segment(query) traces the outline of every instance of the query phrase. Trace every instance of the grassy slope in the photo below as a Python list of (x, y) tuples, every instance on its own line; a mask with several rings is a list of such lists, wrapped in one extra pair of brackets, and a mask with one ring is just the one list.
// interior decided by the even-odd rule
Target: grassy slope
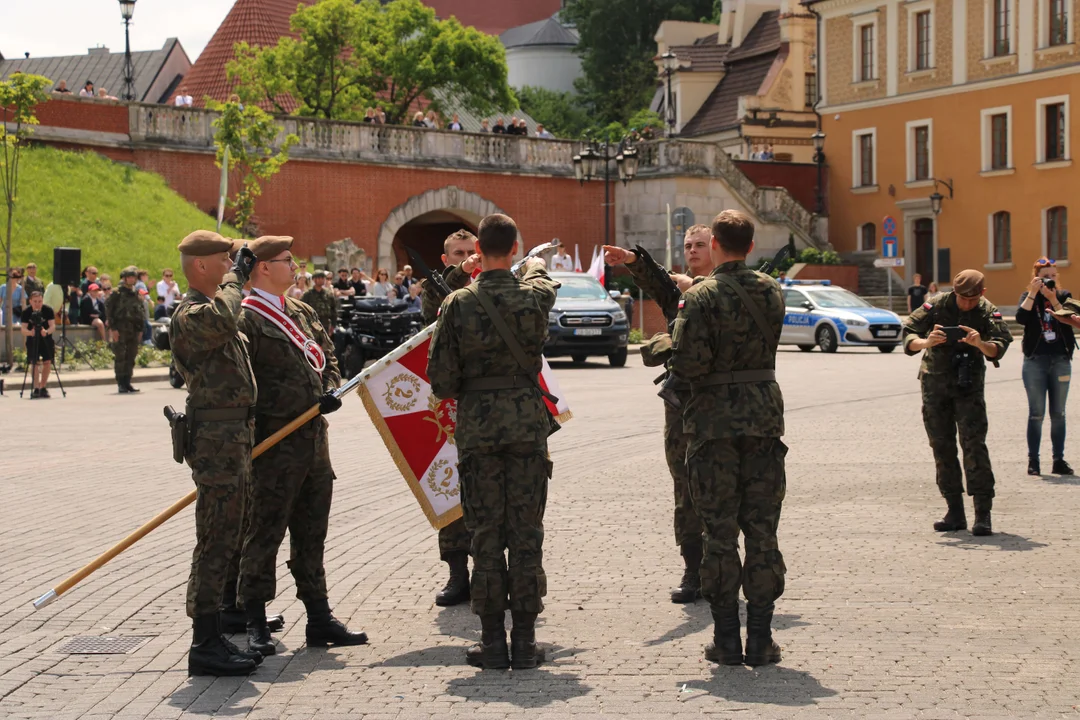
[[(162, 177), (115, 163), (92, 152), (70, 152), (49, 148), (33, 148), (25, 151), (22, 157), (18, 202), (15, 213), (12, 265), (21, 266), (32, 260), (39, 265), (39, 275), (47, 283), (52, 279), (53, 247), (77, 247), (82, 249), (82, 266), (93, 265), (112, 278), (114, 286), (119, 285), (119, 271), (129, 264), (148, 270), (155, 284), (163, 267), (175, 267), (178, 282), (184, 287), (176, 246), (185, 235), (196, 229), (214, 229), (216, 221), (169, 188)], [(0, 204), (0, 233), (6, 231), (7, 209)], [(231, 235), (233, 228), (223, 225), (222, 234)]]

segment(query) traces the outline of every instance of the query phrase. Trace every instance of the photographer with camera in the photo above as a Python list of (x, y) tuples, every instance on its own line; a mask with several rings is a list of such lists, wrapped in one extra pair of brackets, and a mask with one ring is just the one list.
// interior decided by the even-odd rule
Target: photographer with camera
[(52, 308), (44, 304), (42, 290), (32, 290), (29, 305), (22, 311), (20, 331), (26, 339), (27, 363), (32, 369), (32, 391), (31, 398), (49, 398), (50, 396), (46, 387), (55, 354), (55, 345), (52, 335), (55, 330), (55, 314)]
[[(914, 310), (904, 322), (903, 346), (907, 355), (923, 354), (919, 376), (921, 383), (924, 424), (935, 459), (937, 485), (948, 506), (946, 517), (934, 524), (935, 531), (944, 532), (967, 529), (963, 498), (965, 473), (968, 493), (974, 497), (975, 519), (971, 534), (979, 536), (992, 535), (991, 512), (995, 483), (986, 441), (988, 426), (984, 390), (986, 358), (996, 366), (1013, 339), (998, 309), (984, 298), (984, 275), (976, 270), (963, 270), (954, 277), (952, 291), (943, 293)], [(964, 454), (963, 473), (957, 451), (957, 431)]]
[(1062, 475), (1073, 475), (1072, 469), (1063, 458), (1066, 432), (1065, 406), (1069, 388), (1072, 355), (1076, 343), (1072, 326), (1055, 315), (1072, 295), (1057, 287), (1058, 270), (1054, 260), (1042, 257), (1035, 262), (1033, 268), (1034, 275), (1027, 289), (1021, 296), (1015, 320), (1024, 326), (1022, 348), (1024, 356), (1022, 376), (1028, 400), (1029, 414), (1026, 432), (1029, 458), (1028, 475), (1041, 476), (1039, 455), (1043, 422), (1049, 398), (1053, 466), (1052, 473)]

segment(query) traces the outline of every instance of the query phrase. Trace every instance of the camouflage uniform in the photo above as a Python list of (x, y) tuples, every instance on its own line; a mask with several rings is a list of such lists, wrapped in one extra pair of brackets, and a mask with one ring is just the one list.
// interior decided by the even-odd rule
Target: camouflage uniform
[[(454, 292), (443, 304), (429, 354), (428, 373), (435, 396), (458, 399), (455, 441), (459, 454), (459, 468), (464, 520), (472, 534), (473, 574), (471, 588), (472, 610), (482, 616), (513, 612), (538, 613), (543, 609), (542, 597), (546, 594), (546, 577), (542, 567), (543, 517), (552, 465), (547, 452), (547, 440), (551, 427), (551, 416), (539, 391), (525, 380), (519, 387), (495, 390), (471, 389), (476, 383), (538, 374), (542, 364), (541, 356), (547, 333), (548, 315), (555, 302), (558, 283), (549, 278), (543, 268), (532, 265), (520, 281), (504, 270), (485, 271), (471, 287)], [(506, 320), (533, 366), (522, 370), (487, 316), (476, 295), (476, 290), (484, 291)], [(509, 550), (509, 570), (504, 553)]]
[[(453, 553), (469, 553), (471, 544), (471, 537), (463, 518), (450, 523), (439, 530), (438, 538), (440, 558), (446, 562)], [(423, 286), (424, 290), (421, 295), (422, 315), (425, 325), (429, 325), (437, 320), (440, 303), (437, 293), (428, 289), (428, 280), (423, 280)], [(458, 266), (450, 266), (445, 271), (444, 278), (447, 284), (452, 291), (466, 287), (469, 283), (471, 277)]]
[[(243, 335), (238, 332), (242, 286), (234, 274), (228, 274), (213, 299), (192, 288), (176, 308), (169, 326), (169, 335), (174, 364), (185, 380), (188, 389), (187, 410), (191, 439), (187, 457), (197, 489), (195, 517), (197, 539), (187, 591), (187, 613), (191, 618), (218, 613), (228, 570), (234, 556), (240, 550), (245, 491), (250, 482), (254, 424), (250, 414), (258, 395)], [(200, 411), (232, 411), (240, 417), (229, 420), (199, 420)]]
[[(935, 460), (937, 485), (944, 498), (962, 496), (964, 492), (963, 475), (957, 451), (957, 430), (963, 451), (968, 495), (994, 498), (994, 477), (985, 440), (988, 428), (984, 391), (986, 364), (984, 354), (974, 348), (968, 349), (971, 387), (963, 390), (958, 384), (957, 351), (965, 349), (967, 345), (938, 345), (923, 352), (920, 370), (924, 423)], [(978, 330), (983, 340), (996, 344), (1000, 350), (992, 362), (996, 365), (1012, 341), (1007, 325), (998, 309), (983, 297), (971, 312), (961, 312), (953, 292), (946, 292), (915, 310), (904, 322), (904, 350), (909, 355), (918, 354), (909, 345), (916, 338), (925, 337), (938, 325), (945, 327), (963, 325)]]
[(110, 294), (105, 304), (109, 328), (118, 332), (119, 338), (113, 345), (115, 375), (119, 384), (123, 385), (130, 382), (143, 333), (146, 314), (145, 305), (134, 288), (123, 283)]
[[(711, 277), (684, 293), (672, 337), (674, 353), (669, 367), (679, 378), (692, 384), (691, 398), (684, 406), (683, 421), (689, 440), (687, 463), (691, 496), (705, 531), (705, 548), (701, 571), (702, 593), (714, 608), (736, 605), (740, 585), (749, 605), (766, 607), (771, 621), (771, 604), (783, 594), (786, 569), (776, 536), (786, 486), (784, 460), (787, 449), (779, 438), (784, 434), (783, 397), (776, 380), (727, 381), (713, 374), (749, 372), (755, 378), (775, 368), (776, 343), (769, 343), (735, 292), (715, 278), (726, 274), (741, 284), (779, 339), (785, 312), (780, 286), (770, 277), (750, 270), (744, 262), (726, 262), (715, 269)], [(740, 564), (737, 538), (741, 529), (745, 537), (745, 560)]]
[(26, 275), (23, 280), (22, 286), (23, 290), (23, 296), (28, 306), (29, 303), (30, 292), (37, 291), (44, 293), (45, 285), (40, 279)]
[[(297, 597), (306, 603), (327, 599), (327, 592), (323, 556), (335, 476), (330, 461), (326, 420), (320, 414), (253, 461), (252, 503), (242, 551), (239, 588), (241, 602), (265, 603), (276, 596), (276, 558), (287, 529), (290, 534), (290, 559), (288, 564), (297, 586)], [(322, 394), (339, 386), (340, 378), (332, 342), (311, 307), (285, 296), (285, 314), (297, 322), (302, 331), (321, 345), (326, 355), (326, 365), (320, 376), (283, 332), (255, 312), (244, 310), (239, 326), (249, 339), (253, 371), (262, 391), (255, 413), (255, 441), (260, 442), (318, 403)]]
[(311, 287), (302, 295), (301, 300), (315, 310), (318, 320), (328, 333), (337, 325), (337, 302), (332, 290), (325, 284), (322, 290)]

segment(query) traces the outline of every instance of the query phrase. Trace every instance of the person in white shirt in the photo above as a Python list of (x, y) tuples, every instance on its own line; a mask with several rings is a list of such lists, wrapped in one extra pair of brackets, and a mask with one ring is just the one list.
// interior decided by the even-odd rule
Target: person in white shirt
[(544, 124), (537, 124), (536, 135), (537, 138), (548, 139), (554, 139), (554, 135), (545, 129)]
[(388, 271), (384, 268), (379, 268), (377, 272), (375, 281), (371, 287), (371, 294), (375, 297), (388, 297), (394, 286), (389, 280), (389, 276)]
[(574, 269), (574, 263), (573, 259), (567, 252), (564, 246), (560, 245), (556, 254), (551, 259), (549, 268), (553, 271), (563, 271), (572, 272)]
[(96, 94), (95, 93), (93, 81), (87, 80), (83, 88), (79, 92), (79, 96), (85, 98), (94, 98)]
[(186, 87), (182, 87), (176, 97), (174, 102), (176, 107), (191, 107), (193, 104), (193, 97), (187, 93)]
[(448, 130), (455, 131), (459, 131), (464, 130), (459, 120), (459, 115), (455, 112), (452, 117), (452, 121), (448, 126)]
[(177, 302), (180, 295), (178, 286), (174, 279), (174, 273), (172, 269), (166, 267), (162, 274), (162, 280), (158, 282), (156, 288), (158, 298), (164, 298), (164, 302), (166, 309), (171, 309)]

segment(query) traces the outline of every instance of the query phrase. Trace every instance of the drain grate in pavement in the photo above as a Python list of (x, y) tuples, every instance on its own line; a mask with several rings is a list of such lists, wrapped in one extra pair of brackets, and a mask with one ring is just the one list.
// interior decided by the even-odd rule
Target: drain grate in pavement
[(57, 652), (71, 654), (124, 654), (132, 652), (151, 639), (151, 636), (119, 636), (115, 637), (103, 636), (78, 636), (72, 638), (58, 649)]

